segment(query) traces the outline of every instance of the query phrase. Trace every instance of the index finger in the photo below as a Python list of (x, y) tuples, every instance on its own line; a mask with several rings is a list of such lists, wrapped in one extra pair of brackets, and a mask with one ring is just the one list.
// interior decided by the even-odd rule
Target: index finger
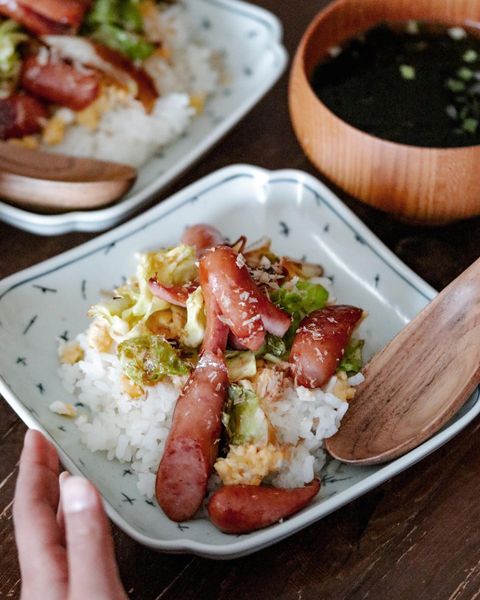
[(55, 517), (59, 499), (58, 472), (59, 463), (54, 447), (37, 431), (29, 430), (26, 435), (20, 462), (20, 467), (16, 487), (13, 511), (16, 539), (23, 582), (37, 597), (60, 598), (65, 597), (67, 568), (66, 563), (66, 553), (62, 543), (61, 534)]

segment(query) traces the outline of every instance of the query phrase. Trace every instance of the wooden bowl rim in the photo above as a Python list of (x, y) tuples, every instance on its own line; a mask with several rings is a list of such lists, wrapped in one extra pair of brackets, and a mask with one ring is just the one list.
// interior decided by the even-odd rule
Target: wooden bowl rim
[(473, 152), (480, 154), (480, 143), (467, 146), (452, 147), (418, 146), (393, 141), (381, 138), (356, 127), (344, 120), (326, 106), (313, 90), (310, 80), (307, 75), (305, 66), (307, 45), (314, 39), (314, 33), (319, 23), (327, 18), (333, 12), (349, 5), (350, 0), (334, 0), (333, 2), (318, 12), (309, 24), (302, 37), (295, 53), (289, 80), (289, 98), (290, 110), (292, 114), (292, 85), (294, 77), (299, 71), (305, 83), (312, 100), (318, 105), (319, 110), (325, 111), (340, 126), (350, 131), (360, 138), (366, 137), (370, 144), (374, 143), (378, 145), (391, 147), (397, 151), (421, 155), (443, 156), (444, 155), (465, 153), (469, 154)]

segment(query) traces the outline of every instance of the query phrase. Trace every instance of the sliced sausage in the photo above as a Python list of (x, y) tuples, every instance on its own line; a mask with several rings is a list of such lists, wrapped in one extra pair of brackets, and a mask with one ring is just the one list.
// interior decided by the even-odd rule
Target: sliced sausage
[(245, 347), (256, 352), (263, 345), (265, 337), (265, 329), (258, 310), (257, 288), (250, 276), (246, 267), (241, 260), (241, 255), (236, 254), (229, 246), (218, 246), (204, 255), (200, 262), (202, 267), (208, 275), (208, 280), (223, 317), (228, 326), (234, 334)]
[(192, 282), (181, 286), (165, 286), (158, 281), (157, 277), (149, 278), (149, 286), (152, 294), (171, 304), (182, 307), (186, 307), (186, 303), (190, 294), (194, 292), (198, 288), (198, 284)]
[(265, 330), (280, 336), (284, 335), (290, 324), (290, 316), (272, 303), (259, 289), (251, 277), (246, 266), (243, 256), (237, 253), (228, 246), (217, 246), (202, 257), (199, 263), (208, 275), (208, 280), (223, 317), (239, 344), (252, 351), (258, 351), (262, 346), (265, 339)]
[(101, 78), (99, 73), (91, 70), (81, 72), (72, 65), (58, 59), (45, 62), (37, 56), (29, 56), (24, 61), (21, 74), (21, 84), (24, 89), (51, 102), (76, 110), (82, 110), (91, 104), (99, 95)]
[(291, 316), (271, 302), (263, 293), (259, 292), (258, 297), (259, 302), (258, 309), (261, 315), (262, 321), (266, 330), (270, 332), (270, 333), (279, 337), (283, 337), (291, 325)]
[(182, 243), (194, 247), (196, 251), (197, 257), (201, 257), (205, 252), (206, 250), (225, 243), (225, 239), (219, 230), (212, 226), (207, 224), (197, 224), (186, 229), (181, 239)]
[(210, 518), (214, 525), (225, 533), (234, 534), (245, 534), (271, 525), (297, 512), (309, 504), (321, 488), (319, 480), (314, 480), (303, 488), (286, 489), (271, 487), (247, 485), (240, 485), (224, 486), (214, 493), (208, 504), (208, 511)]
[(25, 94), (19, 94), (0, 100), (0, 139), (4, 140), (12, 138), (19, 138), (39, 132), (42, 126), (42, 120), (48, 118), (48, 112), (42, 103), (37, 99)]
[(121, 53), (117, 51), (97, 43), (93, 43), (96, 53), (100, 59), (111, 66), (111, 68), (124, 73), (136, 84), (136, 96), (143, 105), (147, 112), (151, 112), (158, 97), (154, 82), (144, 69), (140, 67), (136, 67), (132, 61)]
[(163, 456), (158, 470), (156, 482), (156, 496), (161, 507), (169, 518), (178, 522), (190, 519), (200, 507), (206, 493), (208, 480), (217, 454), (217, 448), (221, 431), (221, 415), (228, 388), (228, 375), (223, 356), (206, 351), (201, 357), (197, 366), (187, 382), (177, 402), (170, 431)]
[(136, 67), (132, 61), (120, 53), (84, 37), (63, 35), (44, 35), (41, 40), (48, 46), (57, 52), (61, 58), (87, 66), (102, 72), (107, 77), (139, 99), (147, 112), (151, 111), (158, 96), (154, 83), (144, 69)]
[(54, 34), (54, 35), (68, 33), (70, 28), (60, 22), (47, 18), (35, 11), (22, 5), (16, 0), (0, 0), (0, 14), (13, 19), (37, 35)]
[(292, 366), (297, 385), (313, 388), (322, 387), (336, 371), (354, 329), (362, 317), (363, 311), (353, 306), (333, 305), (314, 311), (303, 319), (296, 333), (292, 347), (289, 360)]
[(216, 354), (219, 352), (224, 352), (226, 348), (229, 332), (228, 327), (221, 318), (220, 309), (211, 288), (208, 277), (208, 273), (205, 267), (204, 263), (200, 262), (199, 271), (200, 282), (204, 298), (206, 318), (206, 326), (203, 344), (202, 345), (202, 351), (212, 352)]
[(24, 8), (34, 12), (51, 21), (63, 24), (77, 29), (80, 25), (83, 19), (84, 14), (91, 3), (89, 0), (18, 0), (18, 4)]

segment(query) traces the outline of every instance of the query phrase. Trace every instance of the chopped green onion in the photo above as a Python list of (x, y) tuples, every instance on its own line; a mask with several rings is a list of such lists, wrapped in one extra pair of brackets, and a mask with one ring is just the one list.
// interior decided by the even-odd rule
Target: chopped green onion
[(466, 30), (461, 27), (453, 27), (448, 29), (448, 34), (450, 38), (456, 41), (464, 39), (467, 35)]
[(451, 78), (447, 80), (446, 84), (448, 88), (451, 91), (455, 93), (461, 92), (465, 90), (466, 86), (464, 82), (454, 79)]
[(466, 67), (461, 67), (457, 72), (458, 77), (465, 81), (469, 81), (473, 78), (473, 74), (472, 70)]
[(139, 2), (130, 0), (132, 1), (121, 3), (120, 20), (124, 28), (128, 31), (139, 33), (143, 33), (144, 26), (143, 19), (138, 6)]
[[(265, 358), (273, 362), (278, 362), (279, 359), (285, 355), (287, 351), (285, 343), (281, 338), (273, 335), (269, 333), (266, 334), (265, 342), (260, 349), (255, 355), (258, 358)], [(271, 359), (272, 355), (276, 359), (272, 361)]]
[(328, 48), (328, 54), (333, 58), (337, 57), (338, 56), (342, 53), (342, 48), (339, 46), (333, 46)]
[(463, 60), (468, 63), (472, 63), (475, 62), (478, 58), (478, 54), (475, 50), (471, 49), (470, 49), (465, 52), (463, 56)]
[(350, 376), (359, 372), (363, 365), (362, 351), (365, 341), (360, 339), (351, 339), (345, 350), (344, 355), (339, 365), (337, 370), (343, 370)]
[(406, 28), (406, 32), (411, 35), (415, 35), (419, 33), (419, 25), (417, 21), (413, 20), (409, 20), (407, 23)]
[(122, 29), (114, 25), (105, 24), (98, 27), (91, 37), (97, 41), (107, 46), (124, 54), (133, 60), (139, 59), (144, 60), (153, 53), (155, 46), (137, 34)]
[(133, 60), (143, 60), (147, 58), (153, 53), (155, 46), (143, 37), (144, 25), (139, 6), (140, 0), (95, 0), (86, 18), (85, 23), (84, 33), (103, 44), (126, 55)]
[(469, 133), (474, 134), (477, 130), (479, 123), (480, 122), (476, 119), (472, 118), (468, 118), (463, 121), (463, 122), (462, 126), (463, 130)]
[(458, 116), (458, 112), (457, 108), (453, 105), (448, 105), (446, 108), (446, 114), (452, 119), (456, 120)]
[(461, 120), (463, 120), (467, 119), (470, 111), (468, 106), (464, 106), (460, 111), (459, 116)]
[(415, 68), (409, 65), (400, 65), (399, 68), (402, 77), (406, 80), (414, 80), (416, 76), (416, 72)]
[(6, 97), (10, 95), (20, 71), (22, 62), (18, 47), (23, 42), (28, 40), (28, 36), (22, 31), (20, 26), (14, 20), (6, 20), (0, 23), (0, 97)]

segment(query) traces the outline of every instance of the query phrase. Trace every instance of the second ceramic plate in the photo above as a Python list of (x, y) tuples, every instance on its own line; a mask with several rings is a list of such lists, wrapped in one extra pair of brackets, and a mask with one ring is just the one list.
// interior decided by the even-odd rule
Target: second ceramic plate
[(236, 0), (184, 0), (196, 30), (209, 46), (222, 55), (228, 82), (220, 87), (207, 104), (204, 113), (195, 119), (184, 136), (164, 149), (162, 154), (152, 159), (140, 171), (138, 180), (132, 190), (116, 204), (103, 209), (47, 215), (21, 209), (0, 201), (0, 219), (14, 226), (42, 235), (55, 235), (73, 231), (101, 231), (116, 225), (142, 206), (153, 196), (188, 168), (230, 130), (263, 96), (276, 82), (284, 70), (287, 62), (287, 53), (281, 43), (282, 29), (280, 22), (275, 16), (261, 8)]

